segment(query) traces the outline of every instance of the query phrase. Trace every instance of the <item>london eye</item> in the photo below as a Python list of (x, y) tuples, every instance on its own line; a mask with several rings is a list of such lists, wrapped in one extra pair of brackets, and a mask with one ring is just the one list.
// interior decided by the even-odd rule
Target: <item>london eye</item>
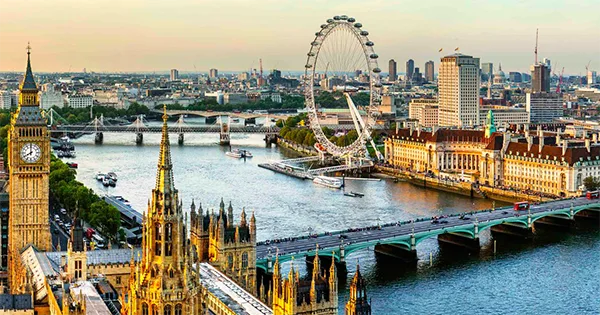
[[(311, 128), (314, 133), (318, 149), (335, 157), (353, 157), (367, 154), (365, 144), (369, 141), (377, 153), (376, 148), (371, 138), (371, 133), (379, 113), (378, 109), (381, 99), (380, 69), (377, 63), (378, 56), (374, 51), (374, 43), (368, 39), (369, 32), (363, 29), (361, 24), (351, 17), (340, 15), (327, 20), (316, 33), (309, 50), (305, 67), (304, 86), (305, 101)], [(356, 133), (356, 138), (348, 143), (335, 143), (330, 140), (322, 128), (328, 124), (322, 121), (326, 115), (326, 110), (318, 96), (325, 91), (334, 93), (339, 97), (335, 103), (340, 107), (348, 107), (341, 111), (349, 114)], [(358, 98), (362, 102), (355, 102)]]

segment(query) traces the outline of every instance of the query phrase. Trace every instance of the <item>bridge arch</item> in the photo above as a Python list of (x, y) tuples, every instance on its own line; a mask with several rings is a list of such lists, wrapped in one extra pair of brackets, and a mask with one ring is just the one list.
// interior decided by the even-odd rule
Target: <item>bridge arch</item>
[(523, 228), (527, 229), (528, 227), (527, 220), (527, 216), (526, 216), (521, 219), (522, 218), (510, 218), (503, 220), (497, 220), (489, 222), (481, 223), (479, 225), (479, 230), (480, 234), (481, 232), (494, 226), (503, 224), (508, 223), (512, 223), (517, 225), (521, 225)]
[(449, 233), (453, 233), (460, 234), (466, 237), (475, 238), (474, 227), (473, 225), (472, 229), (474, 230), (467, 229), (463, 227), (457, 228), (449, 228), (437, 229), (430, 231), (426, 232), (422, 235), (419, 233), (416, 234), (415, 241), (415, 246), (416, 246), (423, 241), (430, 238), (435, 237), (439, 235)]

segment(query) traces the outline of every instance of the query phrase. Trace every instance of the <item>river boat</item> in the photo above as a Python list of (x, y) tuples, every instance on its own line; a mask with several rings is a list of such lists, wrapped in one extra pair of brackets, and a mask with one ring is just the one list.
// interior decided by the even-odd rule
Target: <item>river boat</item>
[(345, 191), (344, 196), (355, 197), (359, 197), (359, 196), (352, 192), (346, 192)]
[(103, 181), (107, 176), (106, 174), (99, 172), (98, 172), (95, 177), (97, 181), (98, 180), (99, 181)]
[(102, 180), (102, 184), (106, 187), (108, 187), (110, 184), (110, 179), (108, 177), (104, 177)]
[(242, 152), (238, 149), (234, 149), (225, 153), (228, 156), (236, 158), (242, 158), (243, 156)]
[(343, 181), (337, 178), (324, 176), (318, 176), (313, 179), (313, 183), (323, 186), (336, 189), (340, 189), (343, 185)]
[(116, 173), (112, 172), (109, 172), (106, 174), (109, 178), (110, 179), (115, 182), (117, 182), (118, 178), (117, 180), (117, 176)]
[(78, 164), (74, 162), (67, 162), (66, 165), (71, 168), (75, 168), (74, 169), (78, 168)]
[(251, 152), (247, 150), (243, 150), (241, 151), (242, 153), (244, 158), (252, 158), (253, 156)]
[(351, 193), (356, 195), (357, 196), (362, 198), (363, 196), (364, 198), (364, 194), (359, 192), (355, 192), (351, 191)]

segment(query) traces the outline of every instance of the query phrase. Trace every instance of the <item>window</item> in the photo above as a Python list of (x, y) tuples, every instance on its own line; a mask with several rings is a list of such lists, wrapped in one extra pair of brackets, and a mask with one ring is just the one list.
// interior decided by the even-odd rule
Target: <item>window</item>
[(116, 280), (115, 281), (117, 285), (120, 285), (121, 283), (121, 276), (116, 276)]
[(246, 252), (245, 251), (242, 255), (242, 268), (245, 269), (248, 267), (248, 253)]
[(166, 305), (164, 309), (164, 315), (172, 315), (172, 309), (170, 305)]
[(175, 314), (173, 315), (183, 315), (182, 310), (182, 306), (181, 304), (177, 304), (175, 307)]
[(165, 255), (167, 256), (171, 256), (172, 254), (172, 225), (173, 224), (169, 223), (165, 225)]
[(228, 267), (231, 269), (233, 269), (233, 256), (230, 252), (227, 257), (228, 257)]
[(148, 310), (148, 305), (145, 303), (143, 303), (142, 306), (142, 315), (149, 315)]

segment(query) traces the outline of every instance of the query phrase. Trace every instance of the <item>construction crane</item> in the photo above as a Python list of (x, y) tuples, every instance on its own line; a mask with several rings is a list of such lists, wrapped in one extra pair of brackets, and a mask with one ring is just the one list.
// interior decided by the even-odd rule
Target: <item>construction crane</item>
[(538, 33), (539, 29), (536, 28), (536, 40), (534, 53), (535, 55), (535, 61), (534, 65), (537, 65), (538, 63)]
[(563, 77), (564, 71), (564, 67), (563, 67), (560, 74), (559, 78), (559, 82), (558, 82), (556, 90), (556, 93), (561, 93), (561, 87), (563, 83)]

